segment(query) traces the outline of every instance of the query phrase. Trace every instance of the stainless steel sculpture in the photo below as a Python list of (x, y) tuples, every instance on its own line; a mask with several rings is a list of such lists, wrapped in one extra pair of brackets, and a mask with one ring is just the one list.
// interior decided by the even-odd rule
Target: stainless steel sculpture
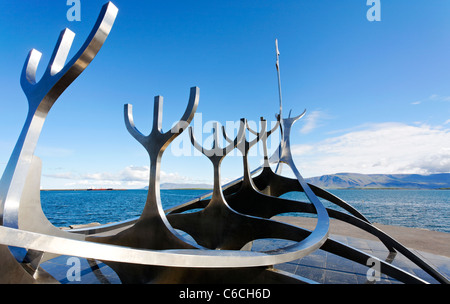
[[(156, 96), (154, 100), (153, 127), (149, 135), (145, 136), (135, 127), (131, 105), (124, 105), (124, 117), (127, 130), (148, 152), (150, 160), (149, 188), (145, 207), (139, 218), (113, 224), (69, 231), (63, 231), (53, 226), (42, 212), (39, 196), (41, 162), (33, 153), (47, 113), (60, 95), (90, 63), (103, 44), (111, 29), (118, 11), (111, 2), (104, 6), (95, 26), (82, 48), (68, 64), (64, 65), (74, 34), (68, 30), (62, 32), (47, 70), (40, 82), (36, 84), (35, 73), (41, 55), (33, 49), (26, 60), (21, 79), (22, 87), (29, 101), (29, 113), (23, 129), (0, 183), (0, 283), (55, 283), (55, 279), (41, 269), (40, 263), (57, 255), (69, 255), (104, 261), (114, 269), (124, 283), (315, 283), (310, 280), (276, 269), (271, 266), (304, 257), (319, 248), (364, 265), (369, 258), (379, 261), (382, 272), (405, 283), (427, 283), (422, 279), (389, 263), (389, 258), (399, 251), (441, 283), (450, 283), (447, 279), (421, 258), (374, 226), (360, 213), (344, 201), (322, 189), (306, 183), (294, 163), (290, 149), (290, 132), (292, 125), (304, 115), (284, 118), (282, 114), (281, 88), (278, 44), (276, 48), (280, 107), (276, 126), (267, 131), (267, 121), (261, 117), (260, 132), (252, 130), (243, 118), (236, 138), (232, 139), (216, 124), (213, 129), (214, 139), (211, 150), (203, 147), (195, 140), (192, 127), (188, 129), (192, 144), (210, 160), (214, 170), (214, 186), (212, 192), (165, 211), (161, 203), (159, 183), (161, 160), (164, 152), (173, 140), (188, 128), (199, 103), (199, 88), (191, 87), (188, 105), (180, 120), (170, 131), (162, 132), (162, 96)], [(366, 253), (332, 239), (329, 235), (329, 217), (349, 223), (374, 235), (388, 248), (390, 253), (387, 261), (380, 260)], [(222, 187), (220, 179), (220, 167), (224, 158), (236, 147), (241, 153), (243, 161), (243, 177)], [(317, 214), (317, 225), (312, 231), (273, 220), (273, 216), (286, 212), (304, 212)], [(292, 245), (268, 251), (251, 251), (252, 242), (262, 238), (278, 238), (293, 241)], [(248, 162), (248, 151), (260, 140), (263, 146), (264, 164), (251, 172)], [(267, 138), (279, 127), (281, 134), (281, 141), (276, 152), (270, 158), (267, 152)], [(310, 202), (293, 201), (278, 197), (289, 191), (303, 191)], [(295, 179), (281, 176), (281, 164), (289, 166), (295, 174)], [(324, 207), (321, 198), (344, 209), (347, 213)], [(219, 132), (229, 144), (221, 149)], [(189, 234), (194, 241), (186, 238), (179, 230)], [(278, 165), (274, 173), (270, 167), (270, 163)], [(250, 141), (247, 131), (257, 137)], [(202, 210), (188, 213), (183, 213), (194, 209)]]
[[(62, 232), (47, 221), (40, 207), (40, 160), (33, 154), (46, 117), (51, 108), (58, 98), (65, 90), (85, 69), (97, 54), (108, 36), (116, 17), (118, 10), (111, 2), (103, 6), (98, 19), (86, 41), (70, 61), (65, 65), (68, 54), (75, 36), (73, 32), (68, 29), (62, 31), (56, 45), (48, 66), (41, 79), (36, 82), (36, 71), (42, 54), (34, 49), (30, 51), (24, 65), (20, 81), (23, 90), (28, 100), (29, 108), (27, 117), (21, 133), (0, 181), (0, 224), (6, 227), (27, 230), (81, 239), (74, 235)], [(42, 253), (30, 251), (13, 249), (14, 256), (20, 261), (34, 260), (33, 265), (42, 258)]]

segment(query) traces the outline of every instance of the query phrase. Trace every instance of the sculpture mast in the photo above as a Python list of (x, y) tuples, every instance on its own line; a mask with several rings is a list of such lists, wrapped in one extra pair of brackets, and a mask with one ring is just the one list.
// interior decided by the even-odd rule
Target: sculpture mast
[(280, 117), (280, 123), (281, 125), (282, 115), (282, 102), (281, 83), (280, 74), (279, 59), (279, 55), (280, 55), (278, 47), (278, 43), (277, 39), (275, 39), (276, 53), (276, 65), (278, 80), (279, 101), (280, 113), (279, 111)]
[[(280, 53), (278, 47), (278, 41), (279, 40), (275, 39), (276, 55), (276, 65), (278, 81), (279, 102), (279, 120), (280, 126), (281, 138), (283, 138), (283, 128), (282, 103), (281, 82), (280, 72), (279, 61), (279, 57)], [(279, 161), (275, 170), (276, 173), (281, 173), (282, 167), (282, 165)], [(281, 155), (282, 149), (279, 149), (278, 153), (279, 151), (278, 159), (281, 159)]]

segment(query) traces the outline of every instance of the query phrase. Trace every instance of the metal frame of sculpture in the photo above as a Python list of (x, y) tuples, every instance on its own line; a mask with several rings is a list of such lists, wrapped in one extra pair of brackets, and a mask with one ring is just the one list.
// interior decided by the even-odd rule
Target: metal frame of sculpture
[[(370, 257), (380, 262), (381, 272), (405, 283), (428, 283), (422, 279), (388, 263), (396, 253), (400, 252), (441, 283), (449, 283), (448, 279), (421, 258), (376, 227), (365, 217), (344, 201), (323, 189), (306, 183), (296, 167), (290, 151), (290, 132), (292, 125), (304, 115), (306, 111), (298, 116), (283, 118), (282, 111), (278, 44), (277, 49), (277, 65), (280, 100), (280, 110), (275, 127), (267, 131), (267, 121), (261, 117), (260, 132), (252, 130), (242, 118), (236, 139), (230, 139), (223, 128), (222, 134), (228, 145), (221, 149), (218, 124), (214, 125), (212, 149), (206, 149), (195, 140), (192, 127), (188, 129), (192, 144), (210, 160), (214, 169), (214, 186), (212, 192), (165, 211), (161, 203), (159, 183), (161, 159), (165, 150), (176, 137), (186, 130), (194, 116), (199, 100), (199, 88), (191, 87), (188, 105), (179, 122), (170, 131), (162, 132), (162, 96), (156, 96), (154, 100), (153, 127), (149, 135), (145, 136), (135, 127), (131, 105), (124, 105), (124, 117), (127, 130), (148, 152), (150, 160), (150, 175), (148, 195), (144, 209), (139, 218), (109, 225), (64, 231), (52, 225), (43, 214), (40, 203), (40, 185), (41, 161), (33, 154), (47, 114), (60, 95), (81, 73), (99, 52), (113, 25), (119, 10), (110, 2), (105, 4), (91, 33), (77, 54), (64, 66), (74, 35), (68, 28), (61, 33), (48, 67), (42, 79), (36, 84), (35, 73), (41, 54), (33, 49), (29, 54), (22, 71), (21, 84), (29, 103), (29, 111), (25, 124), (0, 182), (0, 283), (56, 283), (55, 279), (39, 267), (42, 262), (58, 255), (76, 256), (105, 262), (117, 273), (123, 283), (316, 283), (308, 279), (275, 269), (274, 265), (302, 258), (319, 248), (364, 265)], [(385, 261), (332, 239), (329, 235), (330, 217), (349, 223), (379, 238), (389, 251), (389, 255)], [(236, 148), (241, 152), (243, 160), (243, 177), (222, 187), (220, 179), (220, 165), (226, 155)], [(311, 231), (271, 219), (275, 215), (286, 212), (303, 212), (317, 214), (316, 228)], [(252, 242), (264, 238), (275, 238), (293, 241), (292, 245), (268, 251), (251, 251)], [(264, 154), (264, 164), (251, 172), (248, 162), (248, 152), (258, 142), (262, 143)], [(269, 158), (267, 151), (267, 139), (279, 126), (281, 134), (281, 141), (275, 153)], [(310, 202), (291, 201), (278, 196), (290, 191), (303, 191)], [(296, 178), (281, 177), (281, 164), (288, 165)], [(344, 209), (347, 213), (324, 207), (319, 197)], [(193, 239), (187, 238), (176, 230), (187, 232)], [(247, 131), (257, 136), (252, 140), (248, 140)], [(278, 165), (274, 173), (270, 164)]]

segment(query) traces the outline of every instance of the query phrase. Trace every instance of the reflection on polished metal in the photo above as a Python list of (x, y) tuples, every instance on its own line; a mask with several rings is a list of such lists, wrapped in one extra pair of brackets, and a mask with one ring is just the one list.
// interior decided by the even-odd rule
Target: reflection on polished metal
[[(39, 198), (41, 162), (33, 153), (47, 113), (58, 97), (87, 66), (98, 52), (110, 31), (118, 11), (111, 2), (104, 6), (92, 32), (81, 49), (68, 64), (64, 65), (74, 34), (67, 29), (62, 33), (48, 68), (41, 81), (36, 84), (35, 73), (40, 54), (33, 50), (27, 58), (21, 80), (22, 86), (28, 98), (30, 107), (25, 125), (0, 183), (0, 283), (53, 283), (58, 282), (40, 267), (41, 262), (58, 255), (85, 257), (94, 268), (97, 260), (104, 261), (117, 273), (123, 283), (316, 283), (308, 279), (275, 269), (273, 265), (292, 261), (306, 256), (319, 248), (363, 265), (370, 259), (379, 262), (381, 272), (404, 283), (428, 283), (417, 276), (391, 264), (392, 258), (398, 251), (441, 283), (450, 283), (447, 279), (417, 255), (371, 224), (369, 220), (343, 200), (322, 189), (305, 182), (295, 165), (290, 150), (290, 132), (292, 125), (304, 115), (284, 118), (282, 112), (278, 43), (277, 48), (277, 67), (280, 98), (280, 112), (277, 116), (277, 123), (271, 130), (267, 130), (267, 121), (261, 117), (260, 132), (252, 130), (242, 118), (236, 139), (231, 139), (222, 128), (223, 139), (229, 144), (221, 148), (218, 123), (214, 125), (212, 149), (207, 149), (195, 140), (192, 127), (188, 128), (192, 145), (211, 161), (214, 171), (212, 192), (168, 210), (163, 210), (160, 194), (160, 170), (163, 153), (175, 138), (187, 129), (195, 114), (199, 100), (199, 88), (191, 87), (188, 104), (180, 120), (168, 131), (162, 132), (162, 96), (156, 96), (154, 100), (153, 127), (149, 135), (145, 136), (135, 127), (131, 105), (124, 105), (124, 117), (127, 130), (148, 152), (150, 160), (149, 189), (145, 206), (139, 218), (112, 224), (69, 231), (60, 230), (49, 222), (42, 211)], [(390, 253), (385, 262), (369, 254), (334, 240), (329, 235), (329, 217), (346, 222), (374, 235), (388, 248)], [(235, 147), (241, 152), (243, 161), (243, 177), (222, 187), (219, 170), (223, 160)], [(287, 212), (314, 213), (318, 219), (313, 231), (271, 219), (272, 217)], [(256, 251), (251, 249), (253, 241), (264, 238), (275, 238), (293, 241), (292, 245), (268, 251)], [(264, 154), (264, 164), (251, 172), (248, 160), (249, 150), (258, 143), (262, 143)], [(267, 138), (279, 127), (281, 134), (280, 145), (270, 159), (267, 150)], [(294, 201), (278, 197), (289, 191), (304, 191), (309, 202)], [(294, 172), (295, 178), (281, 176), (281, 163), (287, 166)], [(321, 199), (342, 208), (345, 212), (324, 207)], [(270, 163), (277, 166), (275, 173), (271, 168)], [(251, 132), (256, 138), (249, 140)]]

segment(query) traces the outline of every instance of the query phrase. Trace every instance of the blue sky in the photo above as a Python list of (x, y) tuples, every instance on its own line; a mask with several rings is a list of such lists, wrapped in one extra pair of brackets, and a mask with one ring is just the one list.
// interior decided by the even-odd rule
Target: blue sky
[[(123, 121), (123, 104), (132, 103), (136, 126), (143, 133), (149, 133), (152, 123), (153, 97), (159, 95), (164, 96), (163, 129), (167, 130), (181, 117), (187, 104), (190, 86), (200, 87), (200, 99), (195, 122), (196, 131), (207, 147), (213, 120), (225, 125), (237, 122), (242, 116), (256, 123), (261, 116), (273, 121), (278, 108), (278, 95), (274, 40), (279, 42), (284, 115), (290, 110), (296, 115), (307, 109), (307, 115), (293, 126), (291, 141), (295, 163), (304, 177), (343, 172), (374, 173), (421, 173), (450, 172), (450, 73), (450, 2), (446, 0), (381, 0), (381, 21), (368, 21), (366, 0), (331, 1), (327, 0), (263, 1), (135, 1), (115, 0), (119, 13), (107, 41), (91, 64), (61, 96), (48, 115), (35, 154), (43, 160), (41, 188), (79, 188), (98, 187), (139, 188), (148, 184), (148, 157), (144, 149), (128, 134)], [(65, 0), (37, 1), (0, 1), (0, 101), (2, 117), (0, 121), (0, 171), (4, 169), (19, 135), (27, 114), (27, 102), (19, 83), (22, 66), (30, 49), (35, 48), (44, 54), (37, 74), (42, 75), (60, 32), (67, 27), (77, 34), (69, 56), (73, 56), (87, 37), (105, 1), (81, 0), (81, 22), (67, 20), (68, 6)], [(188, 146), (185, 132), (168, 148), (163, 156), (161, 182), (211, 183), (212, 167), (207, 159)], [(243, 174), (241, 157), (237, 152), (224, 160), (222, 167), (223, 183)], [(261, 150), (259, 146), (250, 159), (253, 168), (261, 164)], [(274, 136), (270, 151), (274, 150), (277, 143)]]

